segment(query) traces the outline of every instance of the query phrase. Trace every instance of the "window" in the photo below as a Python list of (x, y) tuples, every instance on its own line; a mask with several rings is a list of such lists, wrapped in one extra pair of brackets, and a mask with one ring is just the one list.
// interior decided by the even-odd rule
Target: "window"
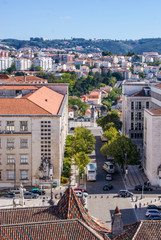
[(135, 113), (131, 112), (131, 120), (134, 120), (134, 114)]
[(2, 143), (0, 138), (0, 148), (2, 148)]
[(7, 179), (10, 180), (14, 180), (15, 176), (14, 171), (12, 170), (7, 170)]
[(0, 181), (2, 178), (2, 172), (0, 170)]
[(28, 131), (28, 122), (26, 121), (20, 121), (20, 131)]
[(7, 123), (6, 130), (9, 131), (14, 131), (15, 129), (14, 125), (14, 121), (7, 121)]
[(14, 164), (15, 163), (15, 159), (14, 155), (7, 155), (7, 164)]
[(141, 123), (138, 123), (138, 130), (142, 130), (142, 128)]
[(28, 148), (28, 139), (20, 139), (20, 148)]
[(9, 149), (13, 149), (14, 147), (14, 139), (7, 139), (7, 148)]
[(134, 125), (135, 124), (131, 123), (131, 130), (134, 130)]
[(149, 109), (149, 102), (146, 102), (146, 108)]
[(134, 108), (134, 102), (131, 102), (131, 110), (135, 109)]
[(22, 154), (24, 155), (20, 155), (20, 163), (23, 164), (28, 164), (28, 155), (26, 155)]
[(26, 170), (20, 170), (20, 178), (21, 180), (25, 180), (28, 179), (28, 171)]

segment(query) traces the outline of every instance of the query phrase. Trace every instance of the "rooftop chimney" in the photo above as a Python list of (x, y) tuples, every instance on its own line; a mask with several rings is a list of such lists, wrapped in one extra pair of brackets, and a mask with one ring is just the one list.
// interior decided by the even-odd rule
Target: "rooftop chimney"
[(118, 206), (117, 206), (113, 214), (112, 225), (111, 227), (113, 236), (115, 237), (119, 235), (123, 232), (123, 227), (122, 214), (121, 214), (119, 209)]

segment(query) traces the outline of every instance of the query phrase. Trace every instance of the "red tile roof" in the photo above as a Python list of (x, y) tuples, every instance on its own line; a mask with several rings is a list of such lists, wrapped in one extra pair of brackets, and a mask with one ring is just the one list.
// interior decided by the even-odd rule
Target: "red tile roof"
[(50, 113), (55, 115), (59, 113), (58, 112), (60, 108), (62, 102), (65, 96), (52, 90), (44, 86), (42, 87), (36, 91), (31, 95), (27, 99), (36, 104), (40, 107), (44, 109)]
[(29, 93), (28, 95), (24, 96), (21, 98), (0, 98), (0, 114), (3, 115), (48, 115), (50, 114), (57, 115), (61, 106), (62, 102), (64, 98), (64, 95), (56, 92), (44, 86), (39, 89), (33, 93)]
[(35, 86), (31, 85), (2, 85), (4, 86), (0, 86), (0, 90), (34, 90), (39, 89)]
[(129, 96), (146, 96), (145, 91), (143, 90), (140, 91), (132, 94)]
[(158, 109), (152, 110), (149, 111), (153, 114), (156, 115), (161, 115), (161, 108)]
[(59, 240), (69, 240), (67, 239), (76, 240), (103, 240), (104, 238), (88, 227), (80, 221), (78, 220), (69, 220), (63, 221), (65, 220), (61, 221), (48, 222), (40, 223), (23, 224), (6, 226), (2, 226), (1, 228), (0, 239), (3, 240), (7, 240), (5, 239), (12, 240), (17, 240), (21, 239), (28, 240)]

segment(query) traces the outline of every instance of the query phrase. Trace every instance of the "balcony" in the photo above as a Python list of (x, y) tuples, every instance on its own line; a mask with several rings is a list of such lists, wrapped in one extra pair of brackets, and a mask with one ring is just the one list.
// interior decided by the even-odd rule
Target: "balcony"
[(18, 134), (26, 135), (27, 133), (27, 135), (32, 133), (28, 131), (14, 131), (2, 130), (4, 131), (0, 131), (0, 135), (18, 135), (16, 134), (20, 135)]

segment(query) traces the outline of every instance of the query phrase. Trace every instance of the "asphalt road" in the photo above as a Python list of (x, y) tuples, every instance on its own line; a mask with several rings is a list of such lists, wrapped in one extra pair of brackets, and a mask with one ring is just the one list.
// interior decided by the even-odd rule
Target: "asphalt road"
[[(87, 182), (86, 185), (87, 190), (89, 194), (88, 201), (88, 209), (90, 214), (103, 221), (108, 228), (111, 229), (111, 224), (112, 214), (117, 206), (118, 206), (122, 214), (123, 224), (128, 224), (137, 221), (135, 213), (132, 207), (131, 200), (130, 198), (120, 198), (116, 195), (120, 189), (125, 189), (125, 187), (121, 176), (117, 167), (115, 172), (113, 175), (113, 180), (111, 181), (107, 181), (106, 182), (105, 177), (107, 173), (102, 169), (103, 164), (106, 160), (106, 157), (101, 154), (100, 149), (104, 143), (101, 142), (100, 137), (100, 130), (98, 129), (92, 129), (92, 133), (95, 135), (96, 143), (95, 151), (96, 155), (97, 167), (97, 178), (96, 182)], [(105, 183), (109, 183), (113, 185), (113, 189), (109, 191), (103, 191), (103, 187)]]

